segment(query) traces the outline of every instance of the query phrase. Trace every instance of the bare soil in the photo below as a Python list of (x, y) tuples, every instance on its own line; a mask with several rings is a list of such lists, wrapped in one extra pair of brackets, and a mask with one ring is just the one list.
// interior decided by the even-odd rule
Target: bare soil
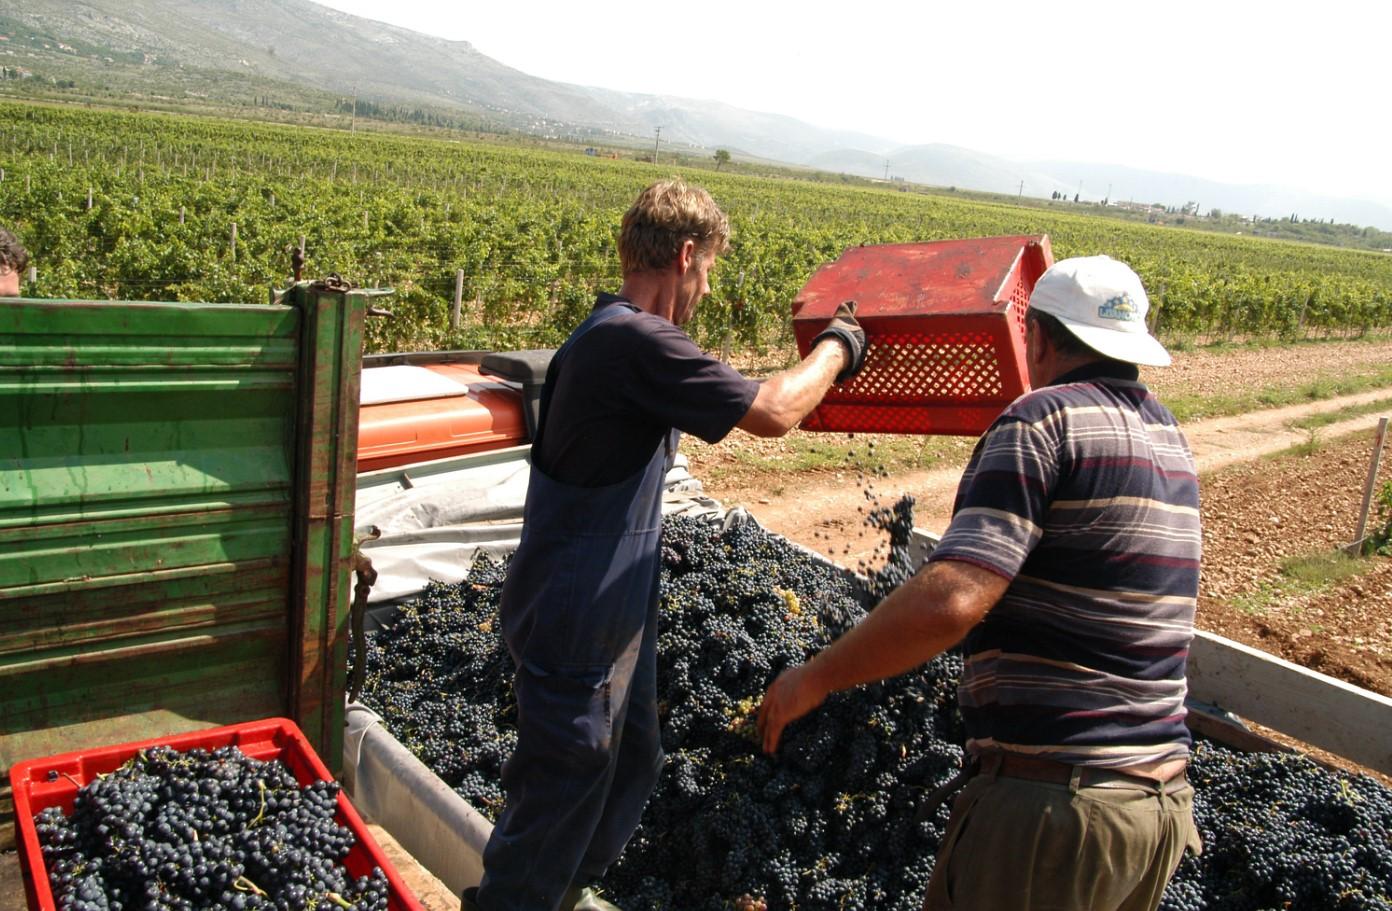
[(434, 875), (420, 864), (386, 830), (370, 822), (368, 828), (371, 834), (403, 879), (405, 883), (424, 911), (457, 911), (460, 907), (460, 897), (451, 891)]
[(1163, 401), (1176, 395), (1229, 396), (1243, 390), (1258, 390), (1296, 382), (1356, 374), (1392, 363), (1392, 339), (1383, 337), (1375, 340), (1347, 342), (1328, 342), (1269, 348), (1207, 349), (1172, 352), (1174, 361), (1169, 368), (1142, 368), (1142, 379)]
[[(1279, 591), (1282, 561), (1314, 553), (1328, 553), (1353, 540), (1372, 448), (1372, 432), (1353, 433), (1317, 446), (1313, 451), (1233, 465), (1203, 477), (1201, 491), (1205, 552), (1197, 621), (1200, 627), (1384, 695), (1392, 694), (1392, 558), (1371, 560), (1367, 570), (1346, 581), (1305, 594)], [(1392, 460), (1384, 455), (1378, 483), (1392, 481)]]
[[(1200, 469), (1205, 552), (1197, 623), (1200, 627), (1387, 696), (1392, 692), (1392, 559), (1376, 559), (1354, 577), (1304, 594), (1288, 591), (1280, 570), (1288, 558), (1330, 552), (1353, 538), (1378, 414), (1340, 421), (1312, 432), (1289, 426), (1298, 417), (1374, 401), (1388, 402), (1381, 414), (1392, 413), (1392, 388), (1373, 392), (1189, 423), (1184, 428)], [(716, 447), (684, 446), (696, 477), (719, 476), (721, 480), (704, 482), (707, 492), (728, 506), (743, 505), (767, 527), (854, 569), (877, 564), (881, 535), (865, 527), (864, 512), (908, 492), (916, 498), (916, 525), (940, 533), (950, 520), (952, 500), (973, 441), (963, 440), (946, 467), (876, 478), (861, 471), (853, 454), (842, 468), (796, 474), (768, 468), (729, 470), (743, 448), (774, 455), (784, 443), (735, 434)], [(1178, 353), (1169, 371), (1149, 370), (1142, 377), (1159, 396), (1230, 396), (1392, 361), (1391, 342), (1335, 343), (1314, 347)], [(1392, 481), (1392, 453), (1385, 453), (1378, 483)], [(873, 445), (877, 437), (857, 435), (857, 444)]]

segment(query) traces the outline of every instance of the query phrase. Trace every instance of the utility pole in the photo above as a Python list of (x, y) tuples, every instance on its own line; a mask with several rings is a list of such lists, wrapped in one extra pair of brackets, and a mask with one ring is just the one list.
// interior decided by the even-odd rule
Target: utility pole
[(352, 91), (353, 92), (352, 103), (352, 110), (350, 122), (350, 133), (355, 133), (356, 111), (357, 90), (355, 84)]
[(889, 175), (890, 161), (886, 158), (885, 165), (885, 180), (888, 181)]
[(1018, 196), (1022, 197), (1023, 191), (1023, 181), (1021, 179), (1019, 187)]
[(660, 135), (662, 127), (660, 126), (655, 128), (655, 141), (653, 159), (655, 166), (658, 162), (658, 147), (660, 140)]

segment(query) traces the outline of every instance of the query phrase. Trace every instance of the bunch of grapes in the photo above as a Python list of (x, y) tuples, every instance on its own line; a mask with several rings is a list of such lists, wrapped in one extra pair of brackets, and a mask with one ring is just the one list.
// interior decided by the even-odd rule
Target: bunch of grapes
[(512, 689), (513, 665), (498, 629), (498, 602), (507, 567), (483, 556), (474, 563), (467, 578), (458, 584), (431, 583), (418, 597), (399, 608), (391, 621), (379, 631), (367, 634), (366, 670), (361, 701), (379, 713), (392, 735), (475, 808), (493, 820), (502, 806), (501, 767), (516, 745), (516, 705)]
[(1295, 753), (1242, 753), (1201, 741), (1196, 747), (1188, 774), (1195, 789), (1194, 817), (1204, 843), (1202, 855), (1185, 857), (1165, 893), (1160, 911), (1252, 911), (1271, 908), (1392, 911), (1392, 791), (1367, 776), (1337, 773)]
[[(906, 577), (902, 556), (912, 530), (912, 503), (877, 511), (872, 523), (890, 533), (891, 555), (882, 573), (858, 577), (750, 522), (726, 524), (674, 516), (663, 522), (657, 682), (667, 764), (638, 831), (603, 886), (620, 907), (725, 908), (743, 896), (772, 908), (917, 908), (948, 809), (917, 813), (925, 795), (956, 772), (962, 760), (962, 733), (954, 699), (961, 658), (945, 655), (914, 674), (831, 697), (820, 710), (790, 726), (776, 758), (760, 752), (754, 721), (763, 692), (779, 672), (805, 660), (866, 615), (878, 597)], [(370, 639), (363, 701), (383, 716), (389, 730), (482, 813), (494, 818), (503, 803), (497, 773), (515, 743), (511, 664), (498, 632), (497, 603), (506, 568), (483, 558), (459, 585), (432, 585)]]
[(70, 816), (51, 806), (35, 816), (36, 829), (59, 911), (307, 911), (311, 910), (386, 911), (389, 891), (384, 873), (375, 867), (371, 876), (353, 878), (341, 863), (354, 846), (354, 835), (335, 821), (339, 785), (324, 780), (302, 788), (283, 762), (253, 760), (234, 747), (180, 752), (164, 746), (145, 750), (111, 774), (98, 777), (78, 790)]

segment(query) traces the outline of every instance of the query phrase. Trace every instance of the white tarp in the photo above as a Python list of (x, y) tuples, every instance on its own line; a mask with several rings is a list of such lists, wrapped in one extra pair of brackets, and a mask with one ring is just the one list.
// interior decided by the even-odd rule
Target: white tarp
[[(499, 558), (515, 550), (519, 538), (529, 470), (529, 447), (522, 447), (373, 472), (359, 476), (355, 523), (358, 529), (374, 525), (380, 532), (380, 538), (364, 542), (362, 549), (378, 575), (368, 603), (379, 604), (416, 594), (431, 580), (453, 583), (462, 580), (479, 554)], [(679, 454), (665, 481), (664, 514), (719, 511), (719, 504), (703, 495), (700, 482), (691, 476), (685, 456)]]
[[(421, 366), (407, 365), (394, 365), (363, 370), (361, 374), (360, 393), (360, 405), (370, 405), (467, 395), (470, 390), (469, 384)], [(488, 386), (501, 386), (501, 383), (492, 383)]]

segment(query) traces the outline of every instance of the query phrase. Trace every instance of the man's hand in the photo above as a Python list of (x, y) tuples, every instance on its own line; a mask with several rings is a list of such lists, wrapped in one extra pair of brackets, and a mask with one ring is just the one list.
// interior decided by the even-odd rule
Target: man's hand
[(838, 384), (847, 382), (857, 374), (864, 364), (867, 346), (866, 333), (855, 318), (856, 302), (850, 299), (839, 305), (827, 326), (813, 339), (812, 345), (813, 349), (822, 341), (828, 338), (834, 338), (846, 347), (848, 354), (846, 365), (837, 375), (836, 380)]
[(826, 697), (827, 693), (809, 672), (807, 663), (785, 670), (770, 686), (760, 706), (757, 718), (757, 725), (764, 751), (771, 755), (777, 750), (783, 729), (790, 723), (806, 714), (820, 705)]

